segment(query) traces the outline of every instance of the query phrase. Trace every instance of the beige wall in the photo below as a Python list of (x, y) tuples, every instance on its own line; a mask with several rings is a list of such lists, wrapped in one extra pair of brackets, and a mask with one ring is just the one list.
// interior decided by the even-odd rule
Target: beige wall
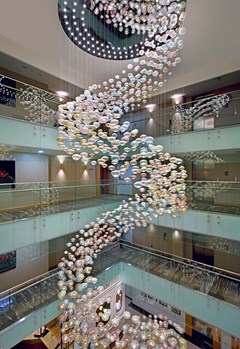
[[(97, 195), (96, 185), (96, 168), (90, 164), (86, 166), (80, 161), (77, 162), (66, 156), (50, 156), (43, 154), (13, 153), (13, 159), (15, 160), (16, 176), (16, 182), (17, 184), (14, 189), (0, 190), (0, 209), (5, 210), (13, 208), (19, 208), (53, 202), (52, 197), (58, 200), (72, 200), (98, 196)], [(49, 191), (48, 193), (43, 190), (40, 193), (40, 187), (48, 188), (48, 181), (58, 182), (54, 184), (54, 189)], [(80, 185), (78, 189), (69, 186)], [(62, 169), (59, 167), (61, 166), (60, 161), (63, 161)], [(38, 182), (43, 182), (44, 184), (40, 186)]]
[[(55, 186), (59, 192), (59, 200), (70, 200), (86, 198), (91, 197), (96, 197), (96, 171), (95, 167), (90, 164), (85, 165), (80, 161), (74, 161), (71, 157), (63, 156), (51, 156), (49, 164), (49, 181), (56, 182)], [(79, 188), (69, 188), (76, 185), (79, 185)]]
[(226, 253), (219, 251), (215, 251), (214, 254), (214, 258), (215, 266), (221, 268), (234, 272), (239, 274), (240, 272), (240, 256), (233, 255), (228, 253)]
[(225, 181), (240, 181), (240, 163), (218, 163), (220, 164), (215, 164), (214, 173), (214, 180)]
[(40, 204), (41, 195), (39, 189), (40, 189), (39, 182), (48, 182), (48, 156), (43, 154), (13, 153), (13, 160), (15, 160), (15, 172), (16, 184), (14, 189), (2, 189), (0, 192), (0, 209), (4, 209), (19, 208), (23, 207), (36, 205)]
[[(151, 224), (144, 228), (138, 228), (133, 231), (132, 236), (132, 242), (135, 244), (152, 248), (158, 251), (164, 252), (183, 257), (188, 259), (192, 259), (193, 255), (192, 248), (192, 233), (188, 232), (174, 231), (173, 229), (164, 227), (156, 226)], [(220, 251), (214, 251), (214, 265), (217, 267), (234, 272), (240, 273), (240, 257), (238, 253), (239, 248), (237, 242), (235, 247), (236, 253), (235, 255), (228, 253)], [(210, 242), (205, 241), (204, 236), (198, 236), (198, 245), (203, 247), (212, 248), (209, 244)], [(164, 232), (166, 234), (164, 237)]]
[(182, 256), (184, 255), (184, 248), (182, 238), (182, 231), (173, 231), (169, 228), (161, 227), (150, 224), (145, 228), (138, 228), (133, 231), (133, 243), (135, 244), (144, 246), (175, 255)]
[(95, 171), (95, 167), (88, 163), (86, 167), (81, 161), (75, 161), (69, 156), (61, 155), (59, 156), (50, 156), (49, 167), (49, 181), (72, 181), (91, 182), (95, 183), (96, 177)]
[(1, 292), (15, 286), (20, 284), (32, 278), (48, 271), (48, 255), (46, 255), (39, 258), (30, 261), (20, 265), (16, 268), (2, 273), (0, 275), (0, 292)]
[(48, 182), (48, 161), (49, 163), (48, 155), (40, 154), (17, 153), (16, 152), (13, 156), (15, 160), (16, 172), (16, 181), (17, 183), (36, 182)]

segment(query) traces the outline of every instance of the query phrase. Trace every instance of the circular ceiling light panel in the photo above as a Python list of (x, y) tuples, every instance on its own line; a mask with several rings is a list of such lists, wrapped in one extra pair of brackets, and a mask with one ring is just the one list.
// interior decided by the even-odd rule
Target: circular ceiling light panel
[(169, 5), (167, 0), (150, 0), (142, 1), (134, 0), (130, 1), (124, 0), (58, 0), (58, 11), (61, 24), (65, 32), (72, 42), (81, 49), (90, 54), (100, 58), (114, 60), (125, 60), (143, 56), (149, 49), (156, 48), (162, 44), (158, 37), (163, 35), (170, 29), (174, 32), (183, 19), (184, 10), (186, 5), (185, 1), (176, 0)]

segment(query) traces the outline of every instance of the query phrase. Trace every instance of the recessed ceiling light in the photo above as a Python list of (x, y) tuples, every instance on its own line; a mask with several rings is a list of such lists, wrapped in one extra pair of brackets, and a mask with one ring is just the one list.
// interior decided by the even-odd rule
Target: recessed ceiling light
[(65, 97), (69, 96), (69, 93), (65, 91), (56, 91), (56, 93), (58, 96)]
[(44, 151), (42, 150), (38, 150), (39, 155), (40, 154), (44, 153)]

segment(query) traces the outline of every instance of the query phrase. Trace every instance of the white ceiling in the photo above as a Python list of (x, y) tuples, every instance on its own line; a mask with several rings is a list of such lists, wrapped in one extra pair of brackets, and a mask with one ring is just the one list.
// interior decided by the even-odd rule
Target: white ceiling
[[(112, 61), (96, 58), (82, 51), (71, 42), (63, 31), (58, 18), (57, 0), (1, 0), (0, 23), (0, 46), (3, 53), (16, 58), (42, 71), (58, 77), (59, 81), (53, 79), (49, 88), (53, 90), (64, 89), (63, 80), (80, 87), (86, 87), (93, 83), (100, 83), (106, 79), (119, 73), (127, 65), (129, 61)], [(186, 23), (187, 33), (184, 37), (184, 48), (182, 52), (182, 62), (176, 70), (174, 75), (165, 86), (163, 92), (173, 90), (235, 71), (240, 69), (240, 41), (239, 37), (240, 27), (239, 23), (240, 5), (240, 0), (187, 0), (187, 19)]]

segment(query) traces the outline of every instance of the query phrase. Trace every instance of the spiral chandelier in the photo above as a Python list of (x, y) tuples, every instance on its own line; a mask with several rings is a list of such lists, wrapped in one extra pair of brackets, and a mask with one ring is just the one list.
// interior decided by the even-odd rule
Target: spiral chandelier
[[(186, 345), (180, 335), (181, 331), (179, 326), (174, 324), (173, 328), (168, 328), (170, 322), (161, 315), (150, 319), (133, 316), (128, 312), (124, 312), (124, 319), (130, 321), (119, 330), (119, 318), (113, 316), (109, 310), (99, 317), (98, 308), (104, 303), (100, 296), (104, 290), (103, 286), (96, 287), (97, 278), (92, 275), (94, 261), (103, 248), (130, 229), (147, 225), (146, 220), (168, 213), (174, 217), (177, 212), (186, 212), (185, 180), (187, 175), (181, 159), (163, 152), (163, 146), (154, 144), (154, 138), (144, 134), (139, 135), (137, 129), (129, 130), (130, 123), (126, 120), (121, 124), (120, 119), (123, 114), (147, 101), (152, 95), (157, 93), (171, 75), (174, 67), (180, 62), (179, 52), (183, 45), (181, 36), (185, 33), (184, 24), (186, 1), (163, 0), (153, 1), (102, 0), (82, 2), (83, 8), (105, 24), (126, 35), (146, 35), (141, 49), (133, 54), (133, 60), (122, 73), (100, 84), (93, 84), (73, 101), (59, 106), (58, 127), (58, 146), (76, 161), (88, 162), (108, 169), (113, 177), (122, 179), (127, 183), (132, 181), (137, 192), (133, 197), (123, 201), (116, 209), (104, 213), (88, 224), (67, 243), (67, 249), (59, 265), (58, 297), (61, 301), (59, 307), (62, 325), (63, 343), (77, 343), (83, 348), (106, 348), (110, 345), (120, 348), (142, 349), (167, 347), (181, 348)], [(60, 19), (65, 31), (68, 24), (71, 38), (77, 45), (77, 33), (88, 36), (90, 41), (92, 35), (83, 20), (85, 13), (83, 9), (79, 14), (78, 4), (81, 2), (66, 0), (58, 2), (61, 9)], [(115, 57), (112, 51), (103, 56), (103, 51), (98, 54), (94, 55), (110, 59), (121, 59), (120, 54)], [(126, 51), (120, 49), (122, 57), (127, 58)], [(79, 48), (84, 49), (80, 41)], [(84, 25), (80, 25), (79, 17)]]

